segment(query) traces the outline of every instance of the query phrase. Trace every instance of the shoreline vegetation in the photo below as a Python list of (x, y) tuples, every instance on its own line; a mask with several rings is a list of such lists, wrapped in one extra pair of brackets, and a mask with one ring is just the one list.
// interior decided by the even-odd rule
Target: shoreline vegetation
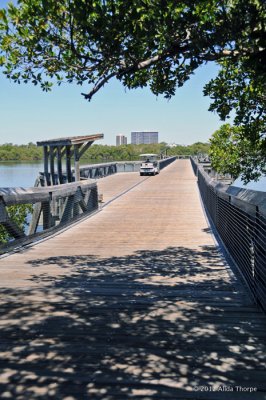
[[(173, 147), (169, 147), (166, 143), (162, 142), (163, 143), (144, 145), (145, 144), (135, 145), (131, 144), (118, 146), (93, 144), (85, 153), (81, 160), (108, 161), (123, 161), (138, 160), (140, 154), (147, 153), (166, 154), (170, 156), (179, 155), (186, 155), (207, 154), (210, 146), (209, 143), (198, 142), (191, 145), (177, 145)], [(0, 145), (0, 162), (25, 161), (42, 161), (43, 157), (42, 148), (32, 143), (20, 145), (9, 143)]]

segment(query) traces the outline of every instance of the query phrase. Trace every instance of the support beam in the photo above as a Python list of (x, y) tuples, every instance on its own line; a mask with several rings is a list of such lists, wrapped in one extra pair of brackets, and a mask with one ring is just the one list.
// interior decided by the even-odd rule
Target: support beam
[[(67, 146), (63, 148), (61, 152), (61, 156), (64, 157), (66, 153), (66, 148)], [(70, 153), (71, 159), (74, 155), (74, 148), (70, 147)], [(80, 144), (76, 145), (80, 148), (82, 145), (83, 144)], [(83, 152), (82, 153), (83, 155)]]
[(49, 196), (49, 201), (42, 202), (42, 206), (43, 224), (43, 230), (49, 229), (52, 225), (51, 205), (51, 203), (52, 194), (50, 191)]
[(49, 151), (50, 159), (50, 176), (51, 184), (54, 185), (56, 184), (55, 172), (54, 165), (54, 147), (50, 146), (50, 153)]
[(42, 203), (38, 202), (40, 203), (35, 203), (34, 208), (32, 215), (32, 218), (30, 223), (28, 235), (31, 235), (36, 233), (40, 218), (42, 209)]
[(80, 159), (84, 153), (93, 143), (94, 142), (88, 142), (86, 143), (80, 148), (79, 153)]
[(76, 145), (75, 143), (74, 148), (74, 154), (75, 170), (75, 180), (77, 183), (80, 179), (80, 171), (79, 158), (80, 160), (79, 151), (79, 145)]
[(56, 149), (57, 163), (57, 170), (59, 183), (61, 184), (65, 183), (63, 181), (62, 166), (62, 162), (61, 147), (59, 146), (58, 145)]
[(50, 186), (50, 182), (49, 167), (49, 151), (48, 146), (44, 146), (43, 148), (44, 154), (44, 174), (47, 187), (48, 186)]
[(66, 168), (67, 180), (68, 182), (72, 182), (72, 178), (71, 165), (71, 151), (70, 146), (66, 146)]

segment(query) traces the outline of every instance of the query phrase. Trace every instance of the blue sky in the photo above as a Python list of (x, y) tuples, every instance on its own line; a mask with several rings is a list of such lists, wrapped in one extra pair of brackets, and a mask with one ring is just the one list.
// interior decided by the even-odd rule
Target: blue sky
[[(208, 111), (210, 100), (202, 95), (202, 88), (217, 72), (217, 68), (213, 63), (200, 68), (182, 88), (178, 88), (174, 97), (169, 101), (163, 98), (154, 96), (148, 89), (126, 90), (119, 82), (114, 80), (97, 93), (89, 104), (79, 93), (87, 91), (88, 87), (65, 84), (59, 87), (55, 86), (51, 93), (43, 93), (39, 87), (23, 84), (19, 85), (9, 81), (0, 71), (0, 108), (1, 112), (0, 143), (10, 142), (20, 144), (51, 138), (99, 133), (104, 133), (103, 144), (115, 144), (115, 134), (123, 134), (127, 136), (130, 143), (130, 132), (136, 130), (154, 130), (159, 132), (159, 140), (170, 143), (189, 144), (199, 141), (207, 141), (215, 130), (222, 124), (217, 115)], [(6, 4), (6, 0), (0, 0), (1, 7)]]
[(43, 93), (39, 87), (23, 84), (19, 85), (9, 81), (1, 72), (0, 77), (0, 108), (1, 112), (0, 143), (10, 142), (20, 144), (51, 138), (99, 133), (104, 133), (103, 144), (115, 144), (115, 134), (124, 134), (130, 139), (130, 132), (134, 130), (154, 130), (159, 131), (159, 140), (171, 143), (189, 144), (199, 141), (207, 141), (211, 135), (222, 124), (218, 116), (208, 111), (210, 100), (202, 94), (203, 85), (212, 77), (214, 77), (217, 71), (215, 65), (209, 65), (201, 68), (182, 88), (177, 89), (176, 94), (169, 102), (161, 96), (156, 98), (148, 89), (127, 90), (117, 81), (113, 81), (107, 85), (95, 95), (91, 102), (86, 102), (79, 92), (85, 91), (86, 87), (65, 84), (59, 87), (55, 86), (51, 93)]

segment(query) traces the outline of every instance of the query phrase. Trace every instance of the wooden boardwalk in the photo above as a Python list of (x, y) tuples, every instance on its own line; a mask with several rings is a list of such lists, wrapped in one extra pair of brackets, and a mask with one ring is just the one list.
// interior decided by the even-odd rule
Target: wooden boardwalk
[(136, 173), (117, 174), (99, 181), (99, 191), (104, 197), (104, 207), (99, 213), (55, 236), (15, 254), (0, 259), (0, 360), (0, 399), (126, 400), (203, 399), (266, 399), (266, 318), (252, 302), (240, 281), (231, 271), (216, 245), (201, 206), (195, 178), (189, 160), (178, 160), (155, 177), (141, 177)]

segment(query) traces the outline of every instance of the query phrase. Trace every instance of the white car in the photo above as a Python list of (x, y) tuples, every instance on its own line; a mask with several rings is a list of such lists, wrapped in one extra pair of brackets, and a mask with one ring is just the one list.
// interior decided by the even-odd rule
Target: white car
[(149, 175), (154, 175), (159, 174), (159, 163), (157, 160), (158, 156), (155, 154), (141, 154), (140, 156), (142, 160), (142, 162), (140, 168), (140, 176)]

